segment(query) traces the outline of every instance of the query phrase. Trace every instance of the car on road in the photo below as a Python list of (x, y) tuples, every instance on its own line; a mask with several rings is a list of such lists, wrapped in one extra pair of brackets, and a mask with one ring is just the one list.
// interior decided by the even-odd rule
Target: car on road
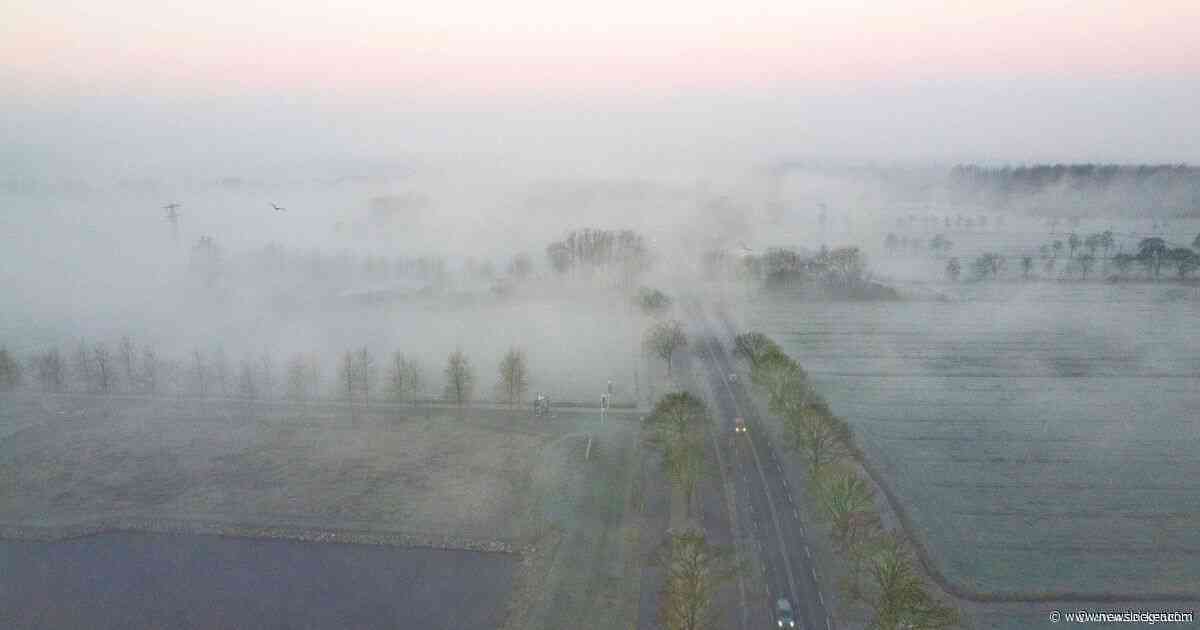
[(787, 598), (779, 598), (776, 603), (776, 613), (777, 627), (782, 628), (794, 628), (796, 624), (791, 604)]
[(747, 429), (746, 428), (746, 423), (742, 417), (736, 417), (734, 420), (734, 433), (745, 433)]

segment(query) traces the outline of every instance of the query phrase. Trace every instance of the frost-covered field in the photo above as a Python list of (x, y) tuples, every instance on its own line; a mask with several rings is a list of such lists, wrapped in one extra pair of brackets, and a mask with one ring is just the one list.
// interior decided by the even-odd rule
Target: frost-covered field
[(1168, 285), (1113, 285), (1047, 282), (980, 284), (938, 287), (959, 301), (948, 302), (806, 304), (767, 296), (747, 300), (738, 326), (768, 332), (802, 363), (839, 414), (848, 418), (909, 509), (937, 563), (952, 581), (979, 591), (1034, 592), (1196, 593), (1200, 588), (1200, 300), (1192, 290)]

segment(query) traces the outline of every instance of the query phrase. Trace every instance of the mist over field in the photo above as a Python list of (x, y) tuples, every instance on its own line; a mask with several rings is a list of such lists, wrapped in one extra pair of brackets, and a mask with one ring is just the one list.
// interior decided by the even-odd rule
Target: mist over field
[(489, 7), (451, 1), (418, 8), (363, 0), (333, 9), (310, 0), (170, 6), (134, 0), (93, 8), (53, 0), (0, 7), (0, 627), (295, 627), (704, 630), (710, 628), (1024, 628), (1049, 626), (1061, 611), (1189, 614), (1200, 599), (1200, 122), (1200, 5), (1186, 2), (946, 3), (894, 0), (851, 5), (804, 2), (607, 3), (588, 7), (528, 0)]

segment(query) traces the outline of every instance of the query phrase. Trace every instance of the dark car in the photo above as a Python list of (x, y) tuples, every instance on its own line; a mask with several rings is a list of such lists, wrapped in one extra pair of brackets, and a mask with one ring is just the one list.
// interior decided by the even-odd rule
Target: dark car
[(792, 608), (787, 598), (779, 598), (776, 603), (776, 613), (777, 627), (782, 628), (793, 628), (796, 626)]

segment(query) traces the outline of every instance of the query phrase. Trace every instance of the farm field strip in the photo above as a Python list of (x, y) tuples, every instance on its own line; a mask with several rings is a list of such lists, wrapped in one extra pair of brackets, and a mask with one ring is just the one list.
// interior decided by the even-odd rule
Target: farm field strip
[(799, 361), (837, 412), (854, 424), (870, 457), (876, 461), (904, 502), (936, 562), (951, 580), (976, 590), (1003, 592), (1051, 592), (1200, 593), (1200, 526), (1200, 386), (1200, 307), (1195, 303), (1159, 299), (1170, 287), (1133, 287), (1127, 296), (1107, 285), (1074, 286), (1040, 283), (1027, 287), (963, 286), (957, 302), (807, 304), (780, 297), (751, 297), (743, 309), (741, 327), (768, 333)]

